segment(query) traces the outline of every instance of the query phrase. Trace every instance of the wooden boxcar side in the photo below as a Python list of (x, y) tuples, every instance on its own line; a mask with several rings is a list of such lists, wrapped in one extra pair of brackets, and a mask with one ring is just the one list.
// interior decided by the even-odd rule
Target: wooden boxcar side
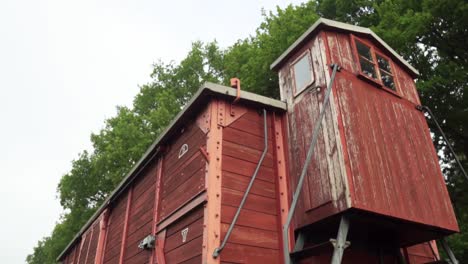
[[(220, 257), (222, 263), (280, 263), (280, 255), (281, 218), (279, 212), (279, 198), (277, 192), (278, 179), (275, 159), (273, 115), (270, 111), (267, 116), (268, 142), (268, 150), (242, 211), (225, 248), (222, 252)], [(221, 227), (221, 240), (225, 236), (261, 156), (264, 149), (264, 123), (261, 109), (238, 107), (237, 111), (245, 112), (238, 119), (223, 128), (222, 151)]]
[[(209, 84), (210, 88), (202, 88), (192, 104), (184, 112), (187, 116), (177, 120), (170, 129), (170, 136), (152, 147), (143, 158), (145, 162), (137, 165), (104, 205), (92, 219), (92, 223), (71, 243), (61, 257), (62, 263), (131, 263), (244, 263), (267, 260), (273, 264), (281, 259), (280, 247), (281, 241), (280, 232), (287, 208), (286, 175), (283, 131), (284, 121), (282, 117), (285, 105), (277, 101), (244, 92), (246, 104), (242, 100), (234, 104), (235, 89)], [(212, 258), (214, 249), (220, 246), (263, 149), (263, 117), (261, 111), (264, 107), (268, 108), (268, 154), (230, 239), (220, 257)], [(141, 249), (139, 244), (150, 235), (156, 237), (155, 248)], [(270, 102), (277, 105), (271, 108)]]
[[(164, 254), (167, 258), (168, 263), (180, 263), (186, 261), (194, 261), (201, 258), (202, 248), (201, 244), (203, 231), (203, 208), (199, 206), (185, 214), (167, 222), (168, 218), (172, 215), (181, 207), (199, 194), (204, 191), (206, 161), (200, 153), (200, 147), (206, 146), (206, 136), (195, 123), (192, 122), (181, 128), (179, 135), (166, 144), (166, 153), (150, 160), (138, 177), (106, 210), (107, 218), (102, 248), (101, 258), (95, 259), (98, 248), (99, 228), (100, 218), (82, 235), (80, 243), (76, 243), (63, 260), (63, 263), (102, 263), (106, 264), (115, 263), (156, 263), (157, 255), (151, 250), (145, 250), (138, 247), (139, 243), (149, 235), (159, 235), (160, 240), (165, 240)], [(185, 224), (190, 229), (184, 242), (182, 242), (180, 231), (181, 227), (186, 228)], [(182, 156), (179, 152), (184, 143), (190, 146)], [(155, 228), (163, 222), (164, 227), (160, 229)]]

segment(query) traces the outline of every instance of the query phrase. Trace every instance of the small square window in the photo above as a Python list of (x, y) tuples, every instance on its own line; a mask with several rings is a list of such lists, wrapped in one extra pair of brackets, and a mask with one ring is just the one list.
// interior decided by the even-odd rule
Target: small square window
[(299, 94), (301, 92), (314, 82), (314, 77), (312, 71), (311, 61), (309, 52), (307, 51), (292, 64), (292, 72), (294, 77), (295, 95)]
[(377, 77), (375, 69), (375, 65), (371, 62), (365, 59), (361, 58), (360, 59), (361, 71), (367, 76), (374, 79), (377, 79)]
[(373, 59), (371, 53), (371, 48), (362, 43), (358, 41), (356, 41), (356, 47), (359, 55), (368, 60), (372, 61)]
[(381, 80), (383, 85), (388, 88), (394, 91), (396, 91), (396, 90), (390, 64), (389, 60), (378, 54), (376, 55), (378, 64), (380, 71)]
[(375, 68), (375, 63), (372, 56), (371, 48), (364, 44), (359, 41), (356, 41), (356, 47), (358, 54), (362, 73), (368, 77), (375, 79), (377, 79), (377, 76)]

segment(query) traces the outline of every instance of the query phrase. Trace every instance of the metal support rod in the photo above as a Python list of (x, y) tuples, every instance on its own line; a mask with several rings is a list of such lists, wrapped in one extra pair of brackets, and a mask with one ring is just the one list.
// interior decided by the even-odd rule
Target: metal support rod
[(299, 232), (298, 237), (295, 244), (294, 251), (292, 252), (297, 252), (302, 250), (304, 248), (305, 238), (305, 234), (303, 232)]
[(330, 81), (328, 85), (323, 104), (320, 114), (316, 120), (311, 141), (304, 164), (302, 171), (300, 175), (298, 184), (294, 193), (293, 198), (290, 209), (288, 213), (287, 221), (283, 227), (283, 247), (285, 262), (285, 264), (291, 263), (291, 259), (289, 255), (289, 239), (288, 241), (289, 228), (295, 209), (297, 205), (298, 199), (301, 193), (306, 173), (307, 173), (308, 166), (313, 156), (316, 143), (318, 139), (319, 131), (323, 117), (324, 117), (326, 108), (329, 103), (329, 99), (331, 92), (336, 73), (341, 68), (336, 64), (332, 64), (331, 66), (333, 69)]
[(467, 173), (463, 167), (460, 161), (451, 145), (442, 129), (437, 120), (432, 112), (429, 107), (425, 106), (417, 106), (417, 109), (421, 111), (423, 111), (429, 114), (431, 118), (434, 122), (436, 125), (436, 126), (443, 138), (446, 143), (447, 146), (451, 152), (462, 173), (466, 179), (467, 181), (468, 179), (468, 175)]
[(396, 253), (398, 264), (406, 264), (406, 262), (405, 258), (402, 253), (400, 248), (397, 248), (396, 251)]
[(341, 264), (342, 258), (345, 250), (347, 246), (346, 243), (349, 227), (349, 219), (345, 216), (343, 215), (340, 222), (339, 227), (337, 238), (335, 246), (332, 257), (331, 264)]
[(454, 254), (450, 248), (445, 238), (443, 238), (439, 241), (441, 241), (441, 244), (444, 250), (447, 254), (450, 260), (451, 264), (459, 264), (459, 263)]
[(213, 258), (217, 258), (225, 246), (231, 234), (237, 220), (240, 214), (240, 212), (246, 201), (248, 195), (253, 185), (257, 175), (267, 153), (268, 149), (268, 132), (267, 117), (267, 113), (265, 109), (263, 109), (264, 129), (264, 148), (263, 152), (254, 172), (249, 184), (244, 194), (240, 204), (233, 219), (229, 228), (220, 246), (214, 250), (213, 255), (212, 253)]

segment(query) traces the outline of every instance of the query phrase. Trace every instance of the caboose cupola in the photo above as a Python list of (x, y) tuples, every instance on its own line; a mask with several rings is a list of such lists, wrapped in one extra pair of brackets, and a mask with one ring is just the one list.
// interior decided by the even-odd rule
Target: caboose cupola
[[(280, 56), (270, 67), (279, 73), (281, 99), (288, 103), (288, 110), (289, 180), (291, 198), (299, 192), (296, 209), (293, 199), (291, 228), (297, 236), (306, 236), (305, 244), (317, 245), (340, 232), (339, 222), (349, 228), (348, 239), (353, 243), (358, 243), (402, 247), (440, 238), (459, 230), (424, 115), (416, 108), (420, 103), (414, 80), (418, 73), (414, 68), (368, 28), (359, 27), (325, 19), (320, 19)], [(316, 142), (312, 132), (319, 125)], [(339, 65), (339, 71), (334, 71), (334, 64)], [(326, 93), (330, 93), (329, 101)], [(311, 147), (311, 155), (307, 152)], [(293, 191), (298, 186), (298, 192)]]

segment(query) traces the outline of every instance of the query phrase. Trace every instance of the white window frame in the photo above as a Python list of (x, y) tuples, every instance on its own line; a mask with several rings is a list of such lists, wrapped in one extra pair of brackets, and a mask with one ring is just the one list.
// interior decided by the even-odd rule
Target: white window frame
[[(315, 81), (315, 79), (313, 67), (311, 55), (309, 49), (305, 51), (292, 62), (290, 64), (290, 71), (292, 78), (293, 86), (294, 96), (298, 96), (300, 94), (313, 84)], [(305, 57), (306, 56), (307, 56), (309, 64), (310, 74), (311, 80), (302, 87), (297, 87), (296, 83), (295, 72), (294, 68), (295, 64)]]

